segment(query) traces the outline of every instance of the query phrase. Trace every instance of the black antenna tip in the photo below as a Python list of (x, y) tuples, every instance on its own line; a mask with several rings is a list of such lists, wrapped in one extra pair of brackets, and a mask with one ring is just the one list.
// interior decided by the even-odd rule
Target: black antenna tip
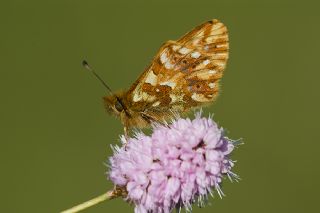
[(88, 66), (88, 64), (86, 60), (83, 60), (82, 63), (83, 66)]
[(88, 70), (92, 71), (92, 70), (87, 61), (85, 60), (83, 60), (82, 63), (83, 66)]
[(89, 65), (85, 59), (84, 61), (83, 59), (82, 64), (84, 67), (85, 68), (93, 73), (94, 76), (104, 85), (111, 95), (113, 95), (113, 94), (110, 88), (101, 78)]

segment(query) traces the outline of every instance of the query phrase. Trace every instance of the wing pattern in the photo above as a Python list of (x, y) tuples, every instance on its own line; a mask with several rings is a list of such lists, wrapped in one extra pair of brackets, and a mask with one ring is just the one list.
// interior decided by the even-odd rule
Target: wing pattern
[(228, 34), (226, 26), (215, 19), (202, 24), (197, 27), (176, 41), (169, 41), (163, 44), (149, 67), (143, 73), (128, 91), (131, 103), (133, 107), (135, 106), (147, 116), (154, 118), (163, 117), (163, 113), (177, 113), (186, 111), (193, 107), (201, 106), (212, 102), (217, 97), (219, 89), (219, 81), (227, 64), (229, 47), (228, 38)]

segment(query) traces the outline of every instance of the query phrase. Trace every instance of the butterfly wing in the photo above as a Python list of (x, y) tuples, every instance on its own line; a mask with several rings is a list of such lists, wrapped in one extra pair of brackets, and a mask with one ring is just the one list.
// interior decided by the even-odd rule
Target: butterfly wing
[(162, 45), (160, 49), (150, 65), (132, 86), (127, 93), (131, 107), (155, 120), (188, 110), (193, 107), (201, 106), (211, 102), (216, 98), (219, 90), (219, 81), (221, 78), (227, 62), (229, 45), (227, 28), (222, 23), (217, 20), (211, 20), (197, 27), (176, 41), (169, 41)]

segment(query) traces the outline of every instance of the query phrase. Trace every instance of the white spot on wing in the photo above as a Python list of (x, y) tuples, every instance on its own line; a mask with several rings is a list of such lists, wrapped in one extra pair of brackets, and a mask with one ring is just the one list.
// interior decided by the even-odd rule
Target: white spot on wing
[(215, 73), (215, 71), (213, 70), (202, 69), (204, 70), (200, 70), (193, 73), (188, 76), (187, 79), (192, 79), (190, 78), (196, 77), (202, 80), (207, 80), (211, 78), (212, 78), (212, 77)]
[(203, 61), (203, 64), (206, 65), (210, 63), (210, 60), (209, 59), (205, 59), (207, 60)]
[(214, 88), (215, 87), (215, 83), (210, 83), (207, 85), (211, 88)]
[(209, 70), (208, 73), (211, 74), (216, 74), (218, 72), (215, 70)]
[(174, 65), (169, 62), (171, 61), (167, 61), (165, 64), (165, 68), (168, 69), (172, 69)]
[(165, 51), (161, 54), (160, 59), (160, 60), (163, 64), (167, 62), (167, 60), (168, 60), (166, 51)]
[(172, 88), (173, 88), (177, 85), (176, 84), (175, 82), (166, 81), (168, 82), (163, 82), (159, 84), (162, 85), (166, 85)]
[(152, 70), (148, 73), (146, 80), (145, 79), (145, 83), (149, 83), (153, 86), (155, 86), (157, 83), (157, 77)]
[(154, 103), (153, 102), (152, 106), (155, 107), (159, 105), (160, 105), (160, 101), (158, 101)]
[(182, 54), (186, 54), (190, 52), (192, 50), (184, 47), (180, 49), (179, 50), (178, 52)]
[(138, 101), (142, 100), (142, 96), (140, 94), (136, 93), (134, 93), (133, 98), (134, 103), (135, 102), (140, 102)]
[(172, 48), (175, 52), (176, 51), (182, 46), (177, 45), (173, 45)]
[(142, 95), (141, 95), (143, 100), (147, 102), (151, 102), (155, 100), (156, 98), (157, 97), (147, 94), (149, 93), (143, 92), (142, 91)]
[(201, 54), (198, 52), (193, 52), (191, 55), (192, 58), (199, 58)]
[(143, 92), (142, 93), (139, 89), (140, 92), (136, 92), (139, 90), (136, 90), (141, 88), (142, 87), (137, 87), (135, 91), (134, 90), (132, 100), (135, 102), (144, 101), (149, 102), (153, 102), (156, 98), (157, 97), (147, 94), (149, 93)]
[(193, 100), (200, 102), (206, 102), (210, 100), (206, 98), (203, 94), (193, 93), (191, 97)]

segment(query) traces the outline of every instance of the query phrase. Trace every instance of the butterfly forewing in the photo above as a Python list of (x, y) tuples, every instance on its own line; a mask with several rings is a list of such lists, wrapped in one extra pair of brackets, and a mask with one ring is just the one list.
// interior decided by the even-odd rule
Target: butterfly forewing
[(157, 119), (165, 114), (172, 112), (178, 112), (186, 111), (192, 107), (200, 106), (204, 104), (212, 102), (218, 94), (219, 86), (219, 81), (225, 68), (228, 57), (228, 34), (225, 26), (217, 20), (211, 20), (197, 27), (176, 41), (167, 41), (160, 49), (149, 68), (145, 71), (131, 88), (128, 93), (133, 103), (144, 106), (144, 113), (149, 115)]

